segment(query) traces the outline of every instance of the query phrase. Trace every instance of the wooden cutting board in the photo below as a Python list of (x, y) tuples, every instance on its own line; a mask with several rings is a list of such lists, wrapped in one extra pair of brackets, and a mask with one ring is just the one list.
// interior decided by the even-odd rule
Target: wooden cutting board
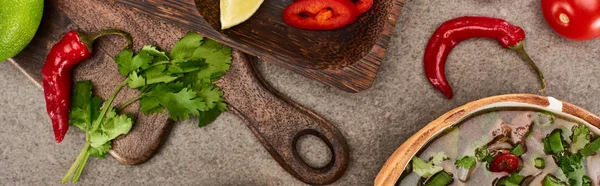
[[(217, 84), (223, 89), (226, 102), (228, 102), (230, 111), (237, 115), (246, 124), (276, 161), (293, 176), (306, 183), (313, 184), (326, 184), (334, 182), (344, 174), (349, 162), (349, 150), (346, 141), (340, 132), (330, 123), (317, 114), (290, 100), (276, 91), (264, 81), (256, 71), (254, 58), (234, 49), (231, 69)], [(185, 35), (186, 29), (130, 11), (125, 7), (113, 2), (87, 0), (77, 1), (63, 1), (53, 0), (46, 2), (44, 17), (38, 33), (30, 45), (22, 53), (11, 60), (17, 66), (21, 69), (33, 80), (39, 84), (41, 80), (40, 71), (50, 47), (60, 39), (64, 33), (72, 29), (93, 32), (108, 28), (118, 28), (130, 32), (134, 39), (134, 48), (138, 49), (147, 43), (170, 49), (177, 40)], [(124, 164), (141, 164), (153, 156), (169, 133), (173, 122), (164, 114), (147, 116), (138, 113), (139, 105), (135, 103), (124, 111), (132, 113), (138, 118), (130, 134), (116, 139), (109, 153)], [(108, 36), (98, 40), (94, 46), (94, 54), (90, 59), (80, 64), (74, 71), (75, 80), (93, 80), (95, 93), (106, 99), (120, 81), (124, 79), (118, 72), (113, 57), (123, 48), (124, 40), (118, 37)], [(305, 135), (315, 135), (326, 143), (333, 155), (331, 161), (324, 167), (317, 168), (309, 166), (299, 155), (296, 149), (296, 140)], [(115, 105), (136, 96), (138, 92), (134, 90), (125, 90), (116, 98)]]
[(112, 0), (139, 14), (144, 14), (154, 19), (167, 21), (175, 25), (202, 33), (208, 37), (260, 58), (264, 60), (325, 84), (347, 92), (359, 92), (369, 88), (373, 84), (380, 66), (386, 54), (386, 50), (394, 28), (406, 0), (376, 0), (369, 11), (361, 15), (357, 21), (349, 26), (331, 31), (311, 31), (296, 29), (285, 24), (282, 18), (282, 12), (294, 0), (266, 0), (258, 11), (246, 22), (227, 30), (220, 30), (220, 16), (219, 0)]

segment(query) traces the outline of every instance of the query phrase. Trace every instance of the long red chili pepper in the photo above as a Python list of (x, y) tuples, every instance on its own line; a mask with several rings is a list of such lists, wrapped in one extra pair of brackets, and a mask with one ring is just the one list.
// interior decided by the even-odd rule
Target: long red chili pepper
[(87, 35), (74, 31), (67, 32), (60, 41), (52, 47), (47, 57), (44, 65), (42, 69), (42, 81), (46, 103), (47, 112), (52, 121), (55, 139), (59, 143), (62, 141), (69, 127), (69, 120), (70, 100), (72, 79), (71, 78), (71, 69), (80, 62), (89, 58), (92, 52), (92, 45), (94, 40), (104, 35), (115, 34), (125, 37), (128, 41), (127, 47), (132, 47), (132, 39), (129, 33), (120, 30), (110, 29), (93, 34)]
[(486, 17), (461, 17), (447, 21), (438, 28), (430, 39), (426, 48), (424, 59), (424, 66), (426, 75), (430, 82), (438, 89), (450, 100), (453, 95), (452, 90), (445, 76), (445, 63), (448, 55), (456, 45), (465, 40), (472, 38), (488, 38), (497, 40), (503, 48), (508, 48), (517, 52), (522, 56), (537, 73), (541, 81), (542, 90), (545, 89), (546, 84), (543, 76), (540, 70), (530, 58), (525, 51), (522, 42), (525, 37), (525, 33), (523, 29), (517, 26), (511, 24), (502, 19)]

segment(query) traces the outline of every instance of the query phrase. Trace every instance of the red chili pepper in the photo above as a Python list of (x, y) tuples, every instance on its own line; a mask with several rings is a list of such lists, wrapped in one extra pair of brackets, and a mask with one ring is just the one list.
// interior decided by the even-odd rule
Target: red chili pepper
[[(351, 2), (356, 6), (359, 13), (360, 14), (362, 14), (368, 11), (373, 5), (373, 0), (348, 0)], [(304, 1), (302, 0), (294, 0), (294, 2), (300, 1)]]
[(373, 0), (349, 0), (353, 3), (354, 3), (357, 8), (359, 12), (359, 14), (362, 14), (368, 11), (373, 5)]
[(283, 18), (285, 23), (293, 27), (309, 30), (332, 30), (346, 26), (356, 21), (359, 14), (355, 5), (348, 0), (302, 0), (292, 4), (285, 9), (283, 13)]
[(544, 77), (539, 69), (526, 53), (523, 46), (523, 41), (525, 37), (525, 33), (523, 29), (517, 26), (511, 24), (502, 19), (486, 17), (460, 17), (448, 21), (444, 23), (438, 28), (430, 39), (426, 48), (424, 59), (424, 66), (426, 75), (430, 82), (438, 89), (450, 100), (453, 95), (452, 90), (445, 77), (445, 63), (448, 55), (456, 45), (465, 40), (473, 38), (488, 38), (497, 40), (503, 48), (508, 48), (517, 52), (522, 56), (537, 73), (541, 81), (542, 88), (540, 91), (544, 90), (546, 85)]
[(95, 34), (87, 35), (72, 31), (66, 33), (60, 41), (52, 47), (47, 57), (44, 65), (42, 69), (42, 81), (46, 103), (47, 112), (52, 121), (55, 139), (59, 143), (62, 141), (69, 127), (69, 118), (70, 100), (72, 79), (71, 78), (71, 69), (80, 62), (89, 58), (92, 52), (92, 44), (94, 40), (101, 36), (111, 34), (117, 34), (125, 37), (128, 41), (127, 47), (132, 47), (132, 39), (129, 33), (119, 30), (110, 29)]
[(497, 156), (492, 162), (490, 165), (490, 171), (495, 172), (503, 172), (512, 173), (518, 169), (519, 165), (519, 160), (517, 156), (511, 153), (505, 153), (507, 154), (502, 154)]

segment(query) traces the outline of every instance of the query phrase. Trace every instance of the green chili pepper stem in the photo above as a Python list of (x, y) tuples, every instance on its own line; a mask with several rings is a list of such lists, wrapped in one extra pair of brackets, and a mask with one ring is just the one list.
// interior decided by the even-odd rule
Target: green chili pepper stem
[(539, 77), (541, 82), (541, 86), (542, 88), (538, 91), (542, 92), (545, 90), (546, 86), (546, 82), (542, 72), (529, 56), (526, 52), (524, 48), (524, 46), (521, 41), (520, 43), (517, 44), (517, 45), (509, 47), (509, 49), (513, 50), (520, 54), (523, 59), (532, 67)]

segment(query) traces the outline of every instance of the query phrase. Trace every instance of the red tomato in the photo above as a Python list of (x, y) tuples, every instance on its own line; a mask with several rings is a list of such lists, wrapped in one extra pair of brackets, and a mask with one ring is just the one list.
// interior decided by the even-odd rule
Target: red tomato
[(490, 171), (495, 172), (504, 172), (511, 173), (517, 170), (519, 166), (519, 160), (517, 156), (516, 155), (509, 153), (505, 153), (507, 154), (502, 154), (497, 156), (492, 162), (490, 165)]
[(356, 21), (359, 15), (356, 7), (349, 0), (300, 0), (288, 6), (283, 13), (283, 18), (286, 24), (297, 28), (309, 30), (331, 30), (343, 27)]
[[(356, 6), (359, 12), (359, 14), (362, 14), (368, 11), (373, 5), (373, 0), (348, 0), (351, 2)], [(294, 2), (301, 1), (303, 0), (294, 0)]]
[(543, 14), (548, 24), (559, 34), (567, 38), (575, 40), (590, 40), (600, 36), (600, 0), (542, 0), (541, 3)]

